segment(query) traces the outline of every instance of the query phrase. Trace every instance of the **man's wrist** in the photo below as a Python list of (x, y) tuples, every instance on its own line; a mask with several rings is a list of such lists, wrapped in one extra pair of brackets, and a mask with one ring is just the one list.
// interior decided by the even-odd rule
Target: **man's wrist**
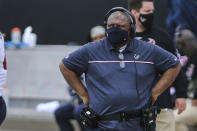
[(88, 93), (85, 89), (85, 91), (79, 94), (79, 95), (81, 98), (85, 98), (88, 97)]
[(156, 88), (155, 86), (152, 90), (152, 96), (156, 97), (157, 98), (160, 94), (160, 93)]

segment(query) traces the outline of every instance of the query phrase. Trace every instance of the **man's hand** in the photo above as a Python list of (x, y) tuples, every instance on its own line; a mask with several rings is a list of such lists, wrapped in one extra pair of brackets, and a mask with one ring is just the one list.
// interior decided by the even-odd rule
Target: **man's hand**
[(78, 75), (73, 71), (67, 68), (63, 63), (62, 61), (60, 64), (60, 70), (62, 74), (64, 77), (64, 78), (71, 87), (80, 97), (83, 101), (83, 102), (87, 107), (89, 104), (89, 97), (87, 89), (85, 87), (81, 81)]
[(176, 98), (175, 103), (175, 108), (178, 109), (178, 114), (181, 114), (186, 108), (186, 99), (184, 98)]
[(160, 79), (153, 88), (152, 91), (152, 104), (154, 104), (157, 99), (158, 96), (160, 95), (173, 83), (181, 68), (181, 64), (179, 63), (176, 67), (170, 68), (166, 71), (165, 71)]
[(154, 104), (158, 97), (158, 96), (156, 93), (155, 94), (153, 90), (152, 93), (151, 99), (152, 105)]
[(192, 101), (192, 105), (196, 107), (197, 107), (197, 99), (193, 99)]

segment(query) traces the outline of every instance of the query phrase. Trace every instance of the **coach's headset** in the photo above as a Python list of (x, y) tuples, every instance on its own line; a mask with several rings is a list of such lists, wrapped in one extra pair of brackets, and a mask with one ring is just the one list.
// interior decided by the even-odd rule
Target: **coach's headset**
[(130, 26), (130, 33), (131, 37), (134, 37), (136, 32), (136, 22), (135, 18), (131, 12), (126, 9), (122, 7), (115, 7), (113, 8), (109, 11), (106, 13), (104, 20), (104, 25), (106, 29), (107, 27), (107, 21), (109, 17), (113, 12), (120, 11), (126, 14), (131, 18), (130, 23), (131, 23)]

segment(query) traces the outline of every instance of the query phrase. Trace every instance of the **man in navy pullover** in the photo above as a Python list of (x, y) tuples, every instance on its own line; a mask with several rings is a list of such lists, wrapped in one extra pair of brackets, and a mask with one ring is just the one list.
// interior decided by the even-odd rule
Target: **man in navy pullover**
[[(179, 60), (172, 54), (158, 47), (139, 40), (133, 39), (133, 36), (135, 32), (135, 20), (126, 9), (116, 8), (109, 11), (106, 15), (106, 36), (108, 37), (99, 41), (90, 43), (87, 44), (65, 57), (60, 64), (60, 69), (65, 79), (81, 98), (86, 106), (88, 106), (94, 110), (99, 116), (104, 116), (116, 114), (122, 112), (130, 112), (139, 111), (148, 104), (151, 98), (152, 105), (156, 101), (157, 97), (174, 81), (181, 68)], [(132, 118), (125, 121), (111, 120), (100, 120), (98, 125), (100, 129), (110, 131), (110, 130), (121, 131), (143, 131), (144, 129), (140, 122), (140, 116), (135, 118)], [(83, 73), (85, 73), (86, 89), (78, 77)], [(157, 79), (159, 74), (163, 73), (159, 81)]]

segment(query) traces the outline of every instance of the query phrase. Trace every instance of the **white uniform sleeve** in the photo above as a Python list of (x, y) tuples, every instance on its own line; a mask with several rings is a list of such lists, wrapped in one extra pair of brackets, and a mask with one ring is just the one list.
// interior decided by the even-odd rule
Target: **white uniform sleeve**
[(0, 67), (1, 69), (4, 61), (5, 55), (4, 43), (4, 39), (1, 33), (0, 35)]
[(0, 97), (2, 95), (2, 91), (4, 86), (6, 82), (7, 72), (7, 70), (5, 70), (3, 64), (5, 56), (4, 40), (3, 36), (1, 35), (3, 34), (0, 34)]

